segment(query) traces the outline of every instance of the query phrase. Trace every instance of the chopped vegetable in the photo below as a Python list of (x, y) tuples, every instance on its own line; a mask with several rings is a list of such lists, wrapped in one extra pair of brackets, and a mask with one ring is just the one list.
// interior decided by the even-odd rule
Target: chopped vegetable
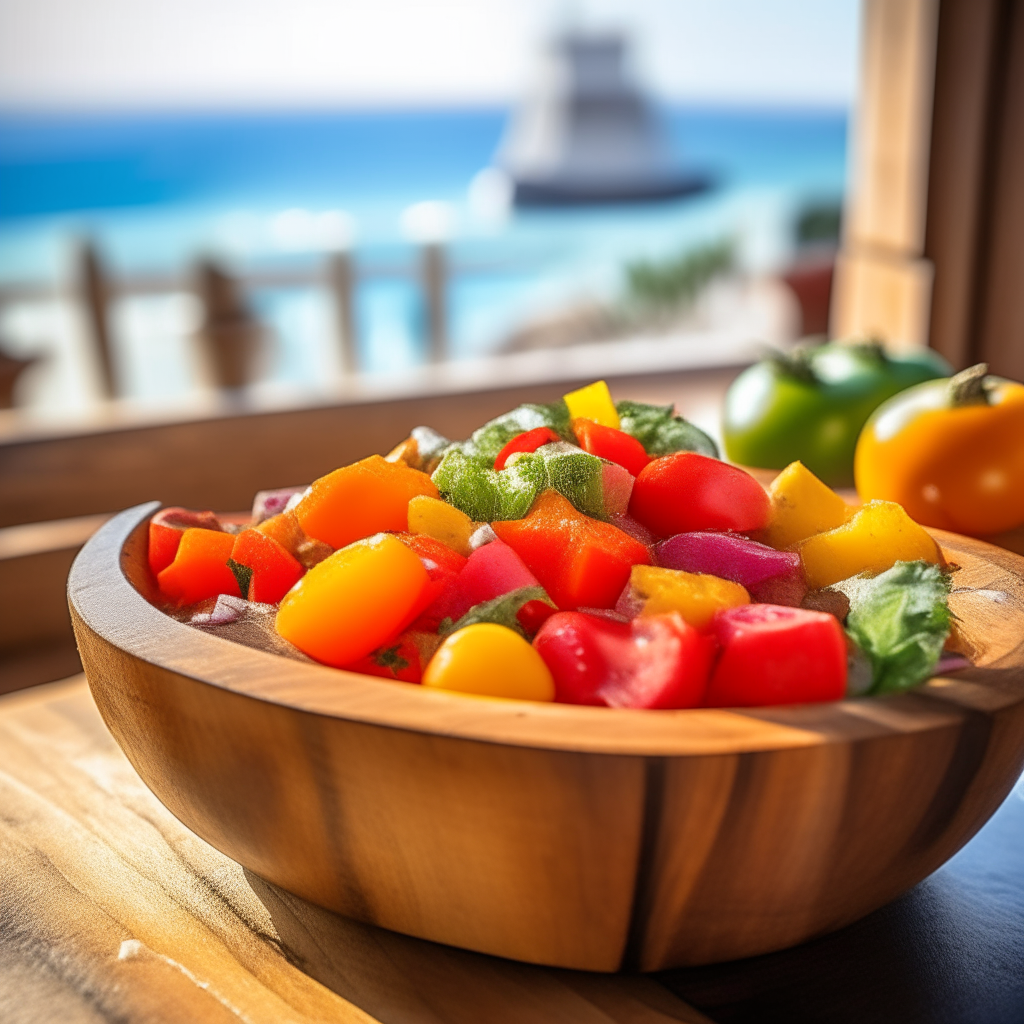
[(947, 380), (937, 380), (919, 385), (889, 400), (874, 413), (861, 435), (856, 452), (856, 484), (861, 498), (899, 502), (914, 520), (925, 525), (978, 536), (1001, 533), (1024, 523), (1024, 385), (986, 375), (984, 363)]
[(446, 452), (432, 478), (443, 498), (476, 522), (492, 522), (496, 520), (520, 518), (526, 514), (546, 481), (546, 472), (542, 458), (535, 454), (520, 455), (512, 464), (500, 471), (487, 468), (482, 462), (469, 456), (459, 447), (453, 446)]
[(922, 561), (941, 564), (942, 558), (936, 543), (924, 529), (913, 521), (899, 504), (883, 501), (872, 501), (861, 508), (842, 526), (809, 538), (798, 547), (808, 585), (812, 588), (821, 588), (862, 573), (880, 573), (890, 568), (898, 561)]
[(480, 695), (538, 701), (552, 701), (555, 690), (551, 674), (540, 655), (520, 634), (504, 626), (481, 621), (459, 630), (446, 638), (428, 665), (422, 680), (424, 686)]
[(493, 528), (498, 537), (516, 551), (559, 607), (565, 609), (584, 607), (612, 608), (628, 580), (632, 565), (650, 563), (650, 554), (645, 546), (612, 525), (594, 520), (580, 513), (558, 491), (548, 490), (540, 495), (529, 515), (520, 520), (494, 523)]
[(467, 563), (467, 559), (440, 541), (426, 535), (404, 534), (399, 537), (419, 556), (428, 574), (429, 581), (413, 611), (415, 629), (427, 631), (436, 630), (440, 621), (448, 614), (446, 610), (450, 595), (461, 572)]
[(714, 643), (674, 613), (635, 619), (629, 623), (580, 612), (559, 612), (547, 619), (533, 642), (554, 676), (555, 700), (565, 703), (599, 705), (622, 708), (693, 708), (701, 703), (707, 684)]
[(936, 565), (921, 561), (900, 562), (874, 578), (855, 577), (835, 585), (850, 599), (850, 610), (846, 623), (847, 632), (870, 662), (872, 670), (870, 693), (879, 694), (908, 688), (930, 677), (935, 670), (950, 632), (951, 616), (948, 606), (949, 579)]
[(497, 539), (492, 543), (473, 551), (460, 572), (437, 605), (431, 611), (442, 619), (458, 620), (476, 605), (524, 588), (539, 588), (537, 577), (530, 571), (516, 552), (506, 544)]
[[(231, 561), (237, 565), (249, 569), (249, 585), (243, 588), (239, 579), (241, 595), (259, 603), (278, 603), (304, 573), (302, 565), (277, 541), (254, 528), (248, 528), (235, 537), (230, 556)], [(238, 579), (238, 570), (232, 567)]]
[(309, 571), (282, 600), (276, 619), (277, 632), (300, 650), (319, 661), (339, 667), (349, 664), (365, 656), (401, 631), (416, 613), (417, 605), (429, 582), (428, 572), (417, 554), (395, 536), (384, 534), (358, 541), (338, 551)]
[(184, 531), (190, 528), (197, 528), (220, 532), (222, 528), (214, 513), (210, 511), (197, 512), (178, 507), (169, 507), (159, 510), (150, 520), (148, 534), (149, 538), (148, 561), (151, 570), (155, 576), (173, 562)]
[(662, 456), (681, 451), (692, 451), (716, 459), (719, 454), (717, 446), (711, 437), (694, 425), (675, 414), (673, 405), (659, 406), (625, 400), (617, 403), (616, 407), (620, 420), (619, 429), (640, 441), (647, 453), (652, 456)]
[(616, 605), (616, 611), (630, 618), (640, 615), (647, 616), (678, 612), (686, 622), (701, 631), (708, 630), (715, 612), (750, 602), (749, 593), (742, 585), (716, 576), (653, 566), (637, 565), (632, 568), (629, 583)]
[(423, 671), (440, 642), (436, 634), (409, 630), (389, 641), (363, 658), (345, 666), (346, 670), (409, 683), (421, 683)]
[(382, 531), (404, 531), (407, 527), (408, 503), (415, 495), (423, 494), (437, 498), (438, 490), (427, 475), (400, 462), (388, 462), (378, 454), (333, 472), (315, 481), (310, 493), (294, 508), (301, 527), (310, 536), (323, 541), (338, 549)]
[(605, 519), (612, 515), (624, 513), (628, 506), (634, 482), (632, 476), (622, 466), (598, 458), (573, 445), (562, 442), (541, 447), (536, 454), (545, 462), (546, 486), (553, 488), (570, 500), (579, 511), (594, 518)]
[(308, 569), (330, 555), (333, 551), (332, 547), (325, 542), (308, 537), (302, 529), (294, 510), (287, 510), (259, 523), (255, 529), (276, 541), (304, 567)]
[(587, 419), (610, 428), (619, 429), (620, 419), (606, 382), (601, 380), (563, 396), (571, 422), (580, 419)]
[(585, 451), (623, 467), (634, 477), (647, 465), (650, 459), (639, 440), (624, 432), (589, 419), (574, 419), (573, 428), (580, 445)]
[(797, 460), (785, 468), (770, 486), (771, 518), (765, 534), (765, 542), (776, 548), (788, 548), (814, 535), (841, 526), (856, 511)]
[(180, 605), (187, 605), (222, 594), (242, 596), (237, 579), (227, 564), (236, 538), (228, 533), (201, 528), (189, 528), (183, 531), (173, 562), (158, 574), (157, 578), (160, 591)]
[(704, 704), (714, 707), (749, 706), (837, 700), (845, 696), (847, 680), (847, 647), (842, 627), (832, 615), (802, 609), (761, 604), (751, 604), (718, 612), (712, 624), (722, 651), (710, 681)]
[(527, 585), (475, 605), (452, 625), (441, 624), (440, 633), (447, 635), (479, 622), (491, 622), (514, 630), (529, 639), (533, 636), (547, 618), (557, 610), (542, 587), (538, 585)]
[(520, 453), (531, 453), (547, 444), (562, 441), (561, 437), (548, 427), (542, 426), (525, 432), (514, 437), (505, 444), (494, 461), (494, 469), (499, 471), (504, 469), (508, 460), (512, 455)]
[(493, 468), (495, 460), (507, 443), (515, 437), (539, 427), (550, 427), (562, 440), (573, 441), (574, 437), (571, 429), (569, 412), (565, 402), (561, 401), (549, 404), (525, 404), (490, 421), (473, 433), (468, 441), (459, 443), (457, 447), (467, 456), (477, 461), (486, 468)]
[[(655, 559), (659, 565), (692, 573), (705, 573), (741, 584), (750, 594), (752, 599), (764, 603), (788, 603), (799, 605), (806, 591), (799, 554), (784, 552), (736, 535), (710, 532), (680, 533), (660, 544), (655, 548)], [(764, 602), (760, 591), (769, 584), (775, 594), (792, 593), (792, 600), (784, 602)]]
[(563, 494), (581, 511), (598, 519), (626, 511), (634, 480), (623, 467), (598, 458), (573, 445), (560, 441), (542, 446), (533, 453), (515, 453), (500, 471), (486, 468), (456, 447), (448, 450), (433, 478), (444, 498), (477, 522), (524, 518), (537, 494), (547, 486)]
[(411, 499), (408, 505), (407, 519), (409, 532), (433, 537), (465, 557), (470, 554), (470, 538), (476, 528), (474, 523), (465, 513), (444, 501), (427, 495), (417, 495)]
[(635, 482), (628, 513), (659, 537), (666, 537), (679, 533), (704, 530), (729, 530), (745, 532), (764, 528), (769, 522), (770, 506), (767, 494), (754, 478), (741, 469), (693, 452), (680, 452), (654, 460), (642, 470)]

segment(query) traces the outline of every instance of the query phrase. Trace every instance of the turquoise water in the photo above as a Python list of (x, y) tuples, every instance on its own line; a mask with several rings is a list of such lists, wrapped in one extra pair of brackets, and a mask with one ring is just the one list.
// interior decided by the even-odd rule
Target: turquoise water
[[(743, 264), (754, 271), (783, 264), (792, 246), (792, 221), (803, 202), (838, 199), (845, 183), (847, 117), (845, 111), (688, 108), (665, 109), (664, 117), (680, 162), (714, 175), (718, 186), (700, 197), (671, 202), (561, 211), (520, 211), (503, 218), (473, 199), (473, 178), (490, 163), (507, 120), (505, 110), (473, 110), (197, 115), (0, 115), (0, 282), (58, 278), (66, 272), (70, 240), (86, 233), (96, 239), (115, 274), (184, 271), (198, 253), (215, 253), (237, 268), (317, 264), (323, 253), (287, 228), (319, 223), (349, 236), (360, 266), (408, 268), (410, 277), (369, 281), (358, 290), (358, 321), (364, 364), (375, 370), (421, 360), (423, 307), (412, 272), (416, 251), (408, 233), (408, 207), (426, 201), (443, 204), (454, 274), (450, 290), (452, 348), (456, 356), (488, 350), (518, 325), (559, 305), (616, 295), (626, 260), (666, 255), (728, 235), (736, 239)], [(278, 337), (268, 376), (299, 383), (323, 371), (308, 339), (331, 329), (322, 294), (309, 289), (259, 294), (254, 299)]]

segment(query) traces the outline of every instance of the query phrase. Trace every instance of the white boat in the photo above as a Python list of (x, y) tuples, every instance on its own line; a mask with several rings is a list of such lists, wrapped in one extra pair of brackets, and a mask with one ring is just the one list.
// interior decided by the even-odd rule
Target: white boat
[(496, 159), (496, 165), (511, 179), (515, 201), (519, 205), (556, 205), (665, 199), (702, 191), (712, 184), (708, 175), (682, 170), (673, 159), (664, 125), (652, 103), (628, 77), (625, 69), (626, 39), (616, 32), (590, 36), (571, 31), (558, 37), (548, 46), (534, 90), (515, 112)]

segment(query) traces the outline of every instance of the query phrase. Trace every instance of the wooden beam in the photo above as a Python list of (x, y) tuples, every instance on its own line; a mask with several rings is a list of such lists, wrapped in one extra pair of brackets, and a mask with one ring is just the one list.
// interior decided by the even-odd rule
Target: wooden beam
[(989, 200), (988, 245), (981, 267), (980, 309), (977, 324), (977, 357), (989, 363), (993, 373), (1024, 381), (1024, 2), (1007, 0), (1001, 34), (1006, 49), (1001, 88), (995, 110), (995, 129), (992, 149), (993, 159)]
[(924, 246), (931, 110), (939, 0), (865, 0), (863, 11), (861, 87), (852, 145), (851, 185), (848, 191), (842, 252), (836, 270), (830, 329), (834, 336), (876, 336), (898, 349), (926, 344), (930, 298), (930, 272), (920, 264)]
[(989, 113), (998, 84), (998, 37), (1004, 0), (942, 0), (939, 17), (930, 163), (928, 174), (927, 224), (924, 253), (935, 269), (935, 286), (931, 296), (930, 344), (959, 370), (977, 361), (974, 331), (979, 280), (978, 263), (983, 248), (985, 207), (984, 194), (991, 146), (989, 138), (994, 122)]

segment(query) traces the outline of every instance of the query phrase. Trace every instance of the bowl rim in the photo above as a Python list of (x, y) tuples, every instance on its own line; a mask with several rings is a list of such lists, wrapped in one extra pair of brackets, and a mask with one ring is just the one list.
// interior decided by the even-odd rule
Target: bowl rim
[[(995, 711), (1024, 701), (1024, 628), (1016, 644), (984, 666), (961, 671), (953, 678), (937, 677), (907, 692), (826, 703), (727, 709), (700, 708), (648, 711), (521, 701), (434, 690), (293, 659), (253, 648), (193, 628), (161, 612), (133, 585), (126, 570), (129, 559), (142, 557), (144, 526), (162, 503), (149, 501), (114, 515), (87, 541), (74, 561), (68, 580), (68, 599), (77, 628), (84, 626), (126, 654), (181, 677), (296, 711), (383, 727), (474, 741), (561, 751), (634, 756), (707, 756), (797, 748), (954, 727), (970, 714)], [(1003, 592), (1024, 624), (1024, 557), (980, 541), (936, 530), (930, 531), (952, 560), (982, 560), (1009, 586)]]

